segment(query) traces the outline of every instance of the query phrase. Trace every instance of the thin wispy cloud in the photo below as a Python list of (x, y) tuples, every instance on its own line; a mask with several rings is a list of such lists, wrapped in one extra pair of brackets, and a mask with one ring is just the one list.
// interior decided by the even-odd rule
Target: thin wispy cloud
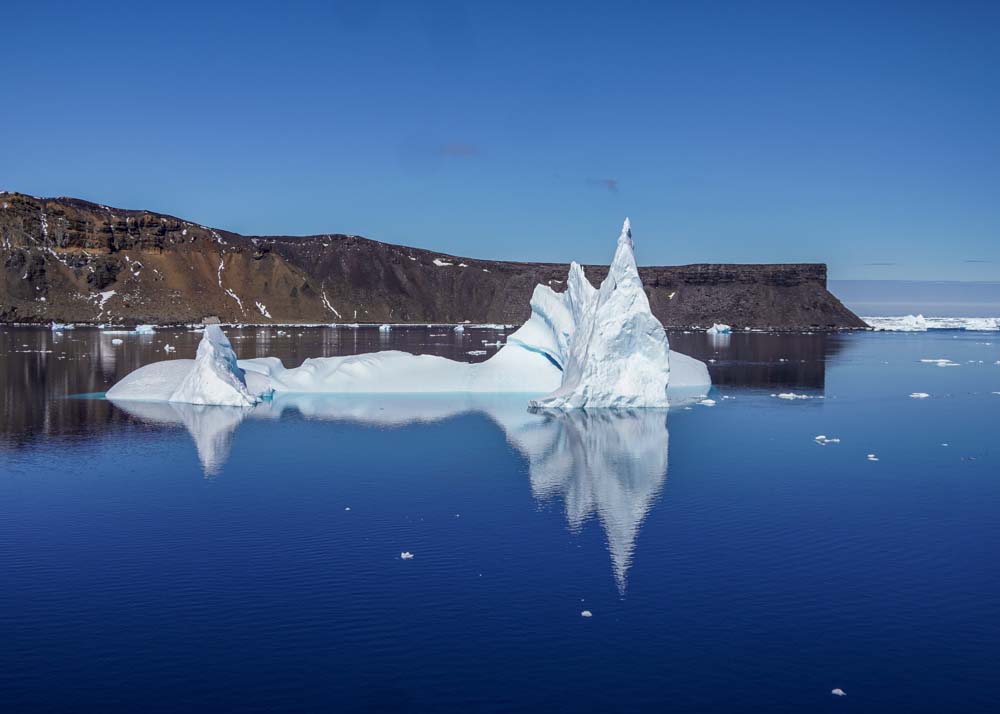
[(588, 179), (588, 184), (608, 191), (612, 193), (617, 193), (619, 189), (619, 183), (617, 179), (611, 178), (605, 178), (601, 179)]
[(479, 154), (480, 150), (477, 145), (460, 142), (454, 142), (442, 145), (436, 151), (437, 155), (448, 157), (471, 157)]
[(968, 259), (963, 261), (963, 263), (970, 264), (991, 264), (995, 261), (991, 260), (979, 259)]

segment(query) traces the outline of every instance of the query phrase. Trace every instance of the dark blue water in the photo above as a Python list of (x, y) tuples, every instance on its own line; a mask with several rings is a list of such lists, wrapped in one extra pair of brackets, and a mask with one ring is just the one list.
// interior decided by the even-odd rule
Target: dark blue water
[[(166, 406), (120, 408), (103, 401), (60, 396), (103, 389), (128, 365), (162, 357), (154, 342), (126, 341), (110, 368), (98, 335), (86, 330), (58, 339), (35, 330), (3, 331), (5, 422), (0, 462), (0, 711), (433, 711), (924, 712), (996, 710), (995, 679), (1000, 660), (1000, 420), (1000, 339), (987, 333), (740, 335), (713, 343), (701, 334), (674, 335), (673, 345), (713, 358), (717, 406), (680, 407), (666, 412), (528, 414), (516, 398), (280, 399), (256, 411)], [(816, 398), (784, 401), (770, 395), (787, 390)], [(195, 338), (170, 335), (183, 357)], [(920, 358), (949, 358), (960, 366), (941, 368)], [(817, 445), (820, 433), (841, 442)]]

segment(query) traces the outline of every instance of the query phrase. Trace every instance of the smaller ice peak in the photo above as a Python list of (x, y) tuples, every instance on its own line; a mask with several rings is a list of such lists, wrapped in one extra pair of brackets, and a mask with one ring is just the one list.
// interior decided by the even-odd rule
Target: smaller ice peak
[(381, 324), (378, 329), (380, 333), (387, 333), (391, 331), (392, 327), (390, 324)]
[(136, 325), (135, 333), (140, 334), (154, 334), (156, 325), (147, 324)]
[(228, 339), (218, 324), (206, 325), (193, 366), (167, 401), (206, 405), (239, 406), (251, 406), (257, 402), (258, 398), (252, 395), (247, 387), (245, 371), (238, 366), (237, 357)]
[(713, 335), (726, 334), (730, 334), (732, 330), (730, 325), (722, 323), (714, 323), (711, 327), (706, 330), (707, 334)]

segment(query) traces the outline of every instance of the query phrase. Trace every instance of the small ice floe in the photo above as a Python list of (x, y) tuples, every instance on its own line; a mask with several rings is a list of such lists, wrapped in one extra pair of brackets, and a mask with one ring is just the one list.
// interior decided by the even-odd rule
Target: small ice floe
[(591, 611), (589, 610), (585, 610), (581, 611), (581, 617), (587, 618), (591, 618), (593, 615)]
[(716, 323), (706, 330), (706, 333), (711, 335), (724, 334), (730, 334), (732, 330), (729, 325), (718, 323)]
[(876, 462), (880, 460), (879, 459), (876, 454), (872, 453), (871, 453), (867, 455), (867, 460), (872, 462)]
[(709, 407), (712, 407), (716, 405), (716, 401), (709, 398), (705, 398), (698, 402), (701, 405)]
[(839, 688), (833, 688), (835, 689), (831, 690), (831, 694), (837, 696), (846, 696), (846, 692), (843, 689)]
[(951, 360), (946, 358), (934, 359), (929, 358), (925, 358), (920, 360), (921, 363), (930, 364), (934, 364), (940, 367), (956, 367), (961, 365)]
[(168, 353), (173, 352), (175, 351), (175, 347), (174, 347), (170, 344), (166, 344), (164, 347), (164, 351)]
[(387, 324), (383, 324), (379, 326), (379, 332), (386, 333), (391, 331), (391, 325)]
[(464, 325), (458, 325), (454, 327), (453, 332), (458, 333), (464, 333), (465, 329)]
[(351, 509), (349, 506), (344, 508), (345, 511), (351, 511)]
[(60, 331), (71, 330), (75, 329), (75, 325), (69, 324), (59, 323), (53, 322), (51, 325), (51, 330), (56, 332)]
[(840, 438), (831, 438), (824, 435), (817, 435), (814, 440), (821, 445), (825, 445), (837, 443), (840, 443)]
[(487, 350), (471, 350), (466, 353), (469, 355), (475, 356), (479, 356), (487, 354)]
[(142, 325), (138, 325), (135, 329), (136, 334), (153, 334), (155, 329), (155, 325), (144, 324)]
[(119, 345), (123, 344), (123, 340), (119, 338), (114, 338), (110, 341), (112, 345)]
[(930, 396), (928, 393), (920, 392), (914, 392), (909, 395), (910, 398), (917, 399), (924, 399)]
[(817, 398), (813, 395), (801, 394), (797, 394), (793, 392), (789, 392), (785, 393), (771, 394), (771, 396), (781, 399), (790, 400), (801, 400)]
[(403, 551), (400, 555), (400, 559), (406, 560), (413, 559), (414, 555), (410, 552), (406, 551)]

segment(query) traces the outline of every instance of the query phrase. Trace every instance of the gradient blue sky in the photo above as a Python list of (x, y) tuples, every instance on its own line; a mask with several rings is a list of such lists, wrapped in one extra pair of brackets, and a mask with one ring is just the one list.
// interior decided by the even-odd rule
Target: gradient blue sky
[(469, 256), (506, 259), (607, 261), (623, 216), (632, 216), (640, 263), (824, 261), (837, 278), (1000, 279), (1000, 2), (801, 2), (784, 3), (460, 2), (7, 3), (0, 15), (3, 87), (0, 114), (0, 188), (40, 195), (72, 195), (122, 207), (152, 209), (248, 234), (345, 232)]

